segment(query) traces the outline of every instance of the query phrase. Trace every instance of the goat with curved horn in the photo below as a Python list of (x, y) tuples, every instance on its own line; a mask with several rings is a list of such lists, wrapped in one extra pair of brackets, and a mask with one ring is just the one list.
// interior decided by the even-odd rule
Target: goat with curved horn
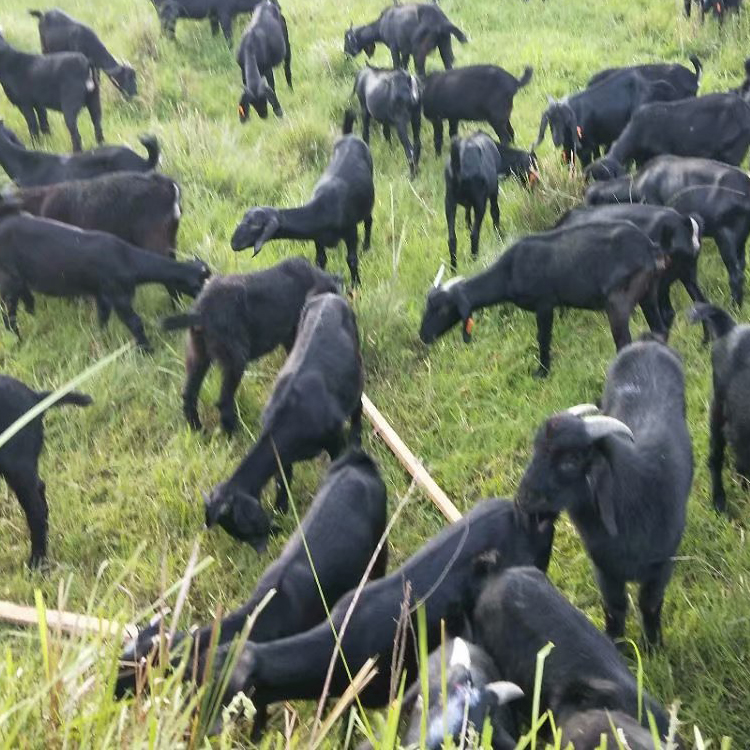
[(442, 263), (437, 273), (433, 283), (433, 288), (438, 288), (441, 282), (445, 272), (445, 263)]

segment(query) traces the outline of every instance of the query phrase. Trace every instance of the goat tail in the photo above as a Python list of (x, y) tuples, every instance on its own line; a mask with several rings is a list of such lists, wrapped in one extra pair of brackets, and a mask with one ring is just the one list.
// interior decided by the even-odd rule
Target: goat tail
[(154, 169), (158, 166), (160, 159), (160, 147), (157, 138), (151, 134), (146, 134), (139, 136), (139, 141), (146, 149), (148, 156), (148, 162), (147, 162), (149, 169)]
[(533, 67), (529, 66), (526, 66), (520, 79), (517, 79), (517, 88), (519, 89), (525, 87), (531, 80), (533, 76)]
[[(62, 405), (72, 405), (80, 407), (87, 407), (93, 403), (93, 399), (90, 395), (77, 391), (71, 391), (65, 394), (52, 404), (50, 408)], [(37, 392), (37, 398), (39, 402), (53, 393), (50, 391)]]
[(711, 334), (712, 338), (719, 338), (723, 336), (734, 328), (736, 324), (733, 318), (724, 310), (718, 306), (707, 303), (696, 303), (689, 313), (689, 319), (691, 323), (705, 322)]
[(345, 112), (343, 121), (342, 132), (344, 135), (348, 135), (352, 133), (355, 120), (356, 120), (356, 115), (353, 109), (347, 108)]
[(692, 54), (688, 57), (693, 66), (695, 70), (696, 80), (697, 85), (699, 86), (701, 82), (703, 68), (702, 64), (696, 54)]
[(44, 13), (42, 11), (30, 9), (29, 8), (28, 12), (30, 15), (36, 18), (41, 21), (43, 17)]
[(453, 24), (450, 24), (447, 29), (450, 34), (454, 36), (460, 43), (467, 43), (468, 39), (464, 32), (459, 28)]
[(454, 180), (458, 179), (461, 172), (461, 157), (460, 140), (458, 137), (454, 137), (451, 141), (450, 154), (450, 161), (451, 169)]
[(750, 58), (747, 58), (744, 63), (744, 67), (745, 71), (747, 77), (750, 77)]
[(161, 324), (162, 331), (170, 331), (183, 330), (189, 328), (198, 326), (201, 321), (200, 315), (195, 312), (188, 312), (188, 313), (171, 316), (162, 319)]
[(88, 77), (86, 81), (85, 86), (86, 90), (90, 93), (94, 92), (97, 88), (97, 80), (98, 80), (96, 68), (90, 63), (89, 64)]

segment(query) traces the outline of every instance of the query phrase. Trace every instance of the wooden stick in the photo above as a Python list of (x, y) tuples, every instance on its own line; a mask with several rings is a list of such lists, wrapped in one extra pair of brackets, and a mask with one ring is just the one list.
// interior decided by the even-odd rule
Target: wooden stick
[[(125, 638), (137, 638), (138, 630), (134, 624), (121, 625), (115, 622), (86, 615), (47, 609), (46, 614), (47, 623), (50, 628), (58, 628), (65, 632), (73, 634), (80, 634), (88, 632), (96, 632), (115, 637), (120, 631)], [(0, 601), (0, 621), (16, 625), (27, 626), (38, 626), (37, 610), (32, 607), (22, 606), (6, 601)]]
[(408, 472), (423, 489), (445, 517), (451, 522), (456, 522), (463, 516), (443, 491), (432, 478), (422, 464), (409, 449), (367, 396), (363, 394), (362, 398), (363, 410), (373, 427), (375, 434), (381, 437)]

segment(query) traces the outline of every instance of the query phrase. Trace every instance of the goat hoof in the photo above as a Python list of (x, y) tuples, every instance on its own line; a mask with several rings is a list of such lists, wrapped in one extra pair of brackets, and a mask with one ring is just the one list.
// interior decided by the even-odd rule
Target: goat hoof
[(548, 368), (540, 366), (531, 374), (534, 379), (543, 379), (547, 377), (549, 372)]

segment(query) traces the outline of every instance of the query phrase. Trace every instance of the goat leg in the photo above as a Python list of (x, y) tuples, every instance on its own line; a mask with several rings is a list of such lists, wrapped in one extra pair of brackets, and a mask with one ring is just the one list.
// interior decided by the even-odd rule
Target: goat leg
[(321, 243), (315, 242), (316, 250), (316, 262), (319, 268), (325, 271), (327, 264), (327, 255), (325, 247)]
[(724, 460), (725, 445), (723, 403), (722, 398), (715, 393), (710, 408), (710, 445), (708, 465), (711, 474), (713, 503), (717, 512), (726, 512), (726, 498), (722, 478), (722, 471)]
[(356, 223), (344, 239), (347, 250), (347, 263), (350, 271), (352, 286), (355, 287), (359, 285), (360, 281), (358, 266), (357, 245), (358, 243), (357, 228)]
[(625, 583), (609, 576), (597, 567), (595, 571), (597, 580), (602, 594), (607, 636), (613, 639), (621, 638), (624, 634), (627, 609), (627, 600)]
[(45, 495), (45, 487), (43, 481), (39, 478), (36, 466), (27, 463), (14, 467), (5, 477), (8, 484), (16, 495), (26, 517), (31, 539), (31, 552), (28, 564), (32, 569), (40, 566), (46, 556), (47, 546), (48, 510)]
[(619, 350), (631, 342), (631, 337), (629, 327), (629, 319), (633, 309), (634, 304), (628, 295), (623, 290), (612, 293), (605, 303), (605, 307), (608, 318), (613, 339), (617, 350)]
[(457, 242), (455, 228), (455, 222), (457, 203), (452, 191), (448, 185), (446, 186), (445, 207), (445, 212), (448, 231), (448, 243), (451, 267), (452, 271), (456, 272), (457, 266), (456, 248)]
[(537, 329), (537, 336), (539, 351), (539, 366), (534, 375), (535, 378), (544, 378), (549, 374), (550, 364), (550, 351), (554, 314), (554, 308), (545, 308), (536, 311)]
[(183, 405), (183, 412), (190, 427), (194, 430), (199, 431), (202, 427), (197, 408), (198, 397), (203, 382), (210, 366), (210, 361), (202, 334), (192, 330), (188, 334), (185, 365), (186, 377), (182, 393)]
[(434, 145), (436, 155), (440, 155), (442, 151), (443, 139), (443, 121), (439, 119), (432, 120)]
[(371, 246), (372, 215), (370, 214), (363, 219), (364, 228), (364, 238), (362, 250), (365, 252), (369, 251)]
[(286, 487), (291, 487), (293, 475), (293, 465), (290, 463), (283, 465), (281, 471), (277, 473), (275, 478), (277, 489), (275, 504), (276, 509), (283, 514), (288, 513), (289, 501), (289, 494)]
[(95, 298), (99, 324), (101, 328), (105, 328), (108, 323), (112, 311), (112, 307), (108, 299), (100, 295)]
[(220, 411), (220, 416), (222, 428), (227, 435), (231, 435), (235, 431), (237, 424), (237, 418), (235, 402), (235, 395), (241, 381), (244, 369), (243, 363), (229, 360), (222, 363), (223, 379), (219, 398), (217, 405)]
[(396, 124), (396, 128), (398, 136), (404, 150), (410, 172), (411, 179), (415, 177), (417, 171), (415, 162), (413, 149), (408, 137), (407, 124), (405, 120), (399, 120)]
[(673, 566), (673, 561), (669, 560), (658, 566), (653, 577), (642, 583), (639, 594), (639, 608), (641, 612), (648, 650), (654, 649), (662, 644), (661, 615), (665, 591), (671, 577)]
[(500, 221), (500, 211), (499, 209), (497, 193), (490, 193), (489, 199), (490, 205), (490, 212), (493, 223), (493, 227), (497, 235), (501, 236)]
[(284, 70), (286, 81), (290, 90), (293, 90), (291, 63), (292, 59), (292, 52), (289, 38), (287, 25), (283, 15), (280, 20), (286, 49), (284, 60)]
[(50, 134), (50, 128), (46, 109), (42, 107), (37, 107), (35, 109), (41, 131), (42, 133), (46, 135)]
[(744, 280), (739, 266), (734, 233), (731, 229), (723, 228), (716, 233), (714, 238), (720, 252), (721, 257), (728, 272), (730, 289), (733, 300), (738, 307), (742, 306)]
[(121, 321), (128, 329), (134, 337), (140, 349), (146, 353), (151, 353), (153, 349), (146, 335), (143, 323), (141, 319), (132, 307), (132, 299), (126, 296), (120, 296), (111, 300), (116, 314)]
[(666, 338), (668, 335), (668, 328), (663, 321), (658, 304), (658, 289), (659, 279), (658, 277), (653, 280), (646, 293), (640, 302), (640, 306), (652, 333), (660, 334)]
[(481, 231), (481, 227), (486, 209), (486, 201), (484, 196), (476, 197), (474, 204), (474, 218), (473, 225), (471, 229), (471, 254), (474, 259), (478, 256), (479, 240)]
[(37, 140), (39, 136), (39, 129), (36, 112), (33, 106), (29, 105), (20, 108), (26, 122), (32, 140)]

